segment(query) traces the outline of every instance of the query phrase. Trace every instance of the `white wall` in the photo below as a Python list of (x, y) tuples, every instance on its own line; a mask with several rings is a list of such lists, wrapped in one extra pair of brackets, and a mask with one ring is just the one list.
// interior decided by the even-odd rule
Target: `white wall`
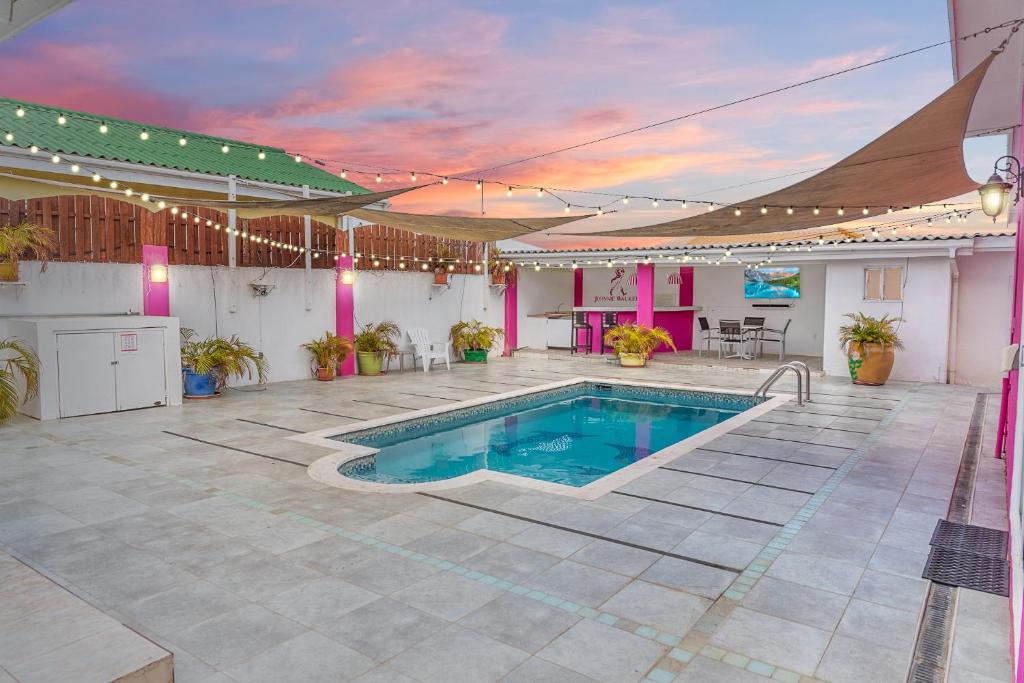
[[(825, 311), (825, 266), (821, 264), (801, 265), (801, 298), (794, 300), (785, 300), (792, 305), (788, 308), (754, 308), (751, 300), (745, 300), (743, 286), (743, 266), (702, 266), (695, 268), (694, 281), (694, 304), (704, 307), (694, 318), (694, 339), (695, 349), (701, 337), (696, 317), (705, 315), (714, 327), (722, 319), (741, 319), (747, 316), (763, 316), (767, 327), (781, 330), (788, 318), (793, 320), (787, 332), (787, 354), (823, 356), (823, 330)], [(777, 351), (778, 345), (765, 344), (766, 355)]]
[[(179, 318), (182, 326), (194, 329), (200, 336), (236, 334), (264, 353), (270, 366), (271, 382), (307, 378), (310, 372), (309, 356), (299, 345), (335, 327), (335, 270), (313, 270), (312, 310), (305, 310), (304, 272), (300, 270), (190, 266), (170, 266), (169, 273), (171, 315)], [(392, 319), (404, 329), (414, 326), (427, 327), (432, 339), (447, 340), (449, 327), (459, 320), (478, 318), (490, 325), (503, 326), (503, 296), (485, 285), (485, 276), (453, 275), (451, 288), (432, 288), (433, 274), (358, 271), (355, 289), (355, 315), (358, 323)], [(9, 317), (64, 314), (81, 315), (139, 313), (142, 307), (141, 265), (66, 263), (53, 263), (40, 275), (37, 263), (22, 263), (22, 279), (29, 282), (25, 287), (0, 286), (0, 338), (7, 336)], [(255, 297), (247, 284), (260, 278), (260, 282), (275, 285), (267, 297)]]
[(955, 383), (989, 387), (998, 387), (1001, 377), (999, 370), (1001, 348), (1008, 344), (1012, 301), (1013, 252), (981, 252), (968, 256), (958, 256), (956, 260), (959, 271), (959, 299), (957, 309), (957, 336), (955, 346), (955, 370), (951, 378)]
[(571, 310), (573, 303), (573, 274), (571, 269), (553, 269), (545, 268), (539, 271), (535, 271), (529, 268), (520, 268), (518, 274), (518, 346), (521, 348), (546, 349), (546, 318), (527, 317), (532, 314), (558, 310), (566, 311)]
[[(906, 348), (897, 353), (892, 379), (934, 382), (946, 382), (950, 310), (950, 261), (948, 257), (923, 257), (906, 259), (858, 259), (846, 261), (830, 261), (826, 268), (826, 305), (824, 323), (824, 370), (827, 375), (849, 376), (846, 356), (837, 343), (837, 329), (848, 321), (843, 314), (861, 312), (877, 317), (887, 314), (905, 318), (899, 327), (899, 335)], [(903, 266), (905, 281), (902, 302), (864, 302), (864, 268), (869, 266)]]

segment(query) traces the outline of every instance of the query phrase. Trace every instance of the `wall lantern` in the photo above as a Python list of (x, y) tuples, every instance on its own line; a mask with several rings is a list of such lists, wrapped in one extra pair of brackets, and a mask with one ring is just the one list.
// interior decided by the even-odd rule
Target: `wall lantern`
[[(1018, 191), (1014, 193), (1013, 201), (1015, 205), (1021, 196), (1019, 190), (1021, 171), (1021, 166), (1019, 160), (1012, 156), (1003, 156), (994, 163), (994, 172), (986, 183), (979, 188), (983, 213), (995, 221), (996, 217), (1006, 208), (1008, 196), (1016, 183), (1018, 187)], [(999, 172), (1005, 172), (1014, 182), (1007, 182)]]
[(149, 279), (150, 283), (168, 283), (168, 269), (166, 265), (160, 264), (151, 264), (149, 267)]
[(353, 285), (355, 280), (355, 271), (347, 269), (341, 271), (340, 276), (340, 280), (341, 284), (346, 285)]

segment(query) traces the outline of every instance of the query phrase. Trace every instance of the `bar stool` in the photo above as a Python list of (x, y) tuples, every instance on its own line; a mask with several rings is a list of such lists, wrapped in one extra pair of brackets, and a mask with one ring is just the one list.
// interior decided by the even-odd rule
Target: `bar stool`
[(593, 326), (587, 321), (587, 311), (573, 311), (573, 320), (571, 332), (571, 354), (578, 353), (579, 341), (578, 331), (585, 331), (585, 346), (587, 354), (591, 353), (593, 337)]
[(604, 340), (606, 332), (612, 328), (618, 325), (618, 312), (612, 311), (602, 312), (601, 321), (600, 339), (601, 341), (600, 345), (601, 351), (599, 353), (604, 354), (606, 350), (610, 350), (613, 348), (606, 345)]

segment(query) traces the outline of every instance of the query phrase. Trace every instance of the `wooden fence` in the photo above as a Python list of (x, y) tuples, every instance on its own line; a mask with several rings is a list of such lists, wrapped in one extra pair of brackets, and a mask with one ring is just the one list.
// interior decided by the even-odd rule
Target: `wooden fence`
[[(236, 264), (242, 266), (303, 268), (305, 256), (289, 247), (303, 247), (304, 221), (300, 216), (279, 216), (237, 220), (237, 227), (242, 233), (259, 237), (259, 241), (226, 233), (227, 213), (204, 208), (185, 207), (175, 216), (168, 210), (154, 213), (130, 203), (99, 196), (62, 196), (18, 201), (0, 200), (0, 225), (11, 225), (26, 221), (49, 227), (56, 233), (58, 248), (51, 258), (56, 261), (140, 263), (142, 244), (167, 245), (170, 265), (228, 265), (228, 239), (236, 240)], [(364, 270), (399, 270), (402, 263), (410, 270), (438, 253), (439, 247), (457, 260), (455, 273), (473, 273), (483, 257), (482, 244), (423, 236), (381, 225), (368, 225), (355, 229), (355, 252), (361, 255), (357, 267)], [(350, 252), (346, 234), (333, 226), (313, 220), (311, 249), (316, 257), (312, 260), (313, 268), (334, 268), (334, 255)]]

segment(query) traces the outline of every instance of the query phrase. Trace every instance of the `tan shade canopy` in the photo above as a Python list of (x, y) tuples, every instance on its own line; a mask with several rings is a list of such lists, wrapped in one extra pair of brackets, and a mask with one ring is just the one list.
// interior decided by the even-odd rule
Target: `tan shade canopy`
[(260, 200), (243, 201), (182, 199), (170, 196), (157, 196), (156, 199), (163, 199), (170, 205), (198, 204), (200, 206), (222, 210), (236, 209), (242, 218), (252, 218), (276, 215), (289, 215), (296, 216), (313, 215), (324, 216), (345, 214), (348, 210), (373, 204), (404, 193), (427, 186), (421, 185), (379, 192), (310, 199)]
[(589, 217), (594, 214), (548, 217), (514, 218), (498, 218), (424, 215), (410, 214), (360, 208), (346, 211), (346, 214), (358, 219), (391, 227), (437, 237), (480, 242), (508, 239), (544, 230)]
[[(834, 224), (884, 213), (891, 207), (898, 209), (939, 201), (975, 190), (980, 185), (968, 176), (964, 163), (962, 146), (972, 105), (980, 85), (993, 58), (993, 53), (962, 79), (912, 116), (853, 154), (818, 174), (778, 191), (702, 214), (649, 226), (591, 233), (586, 235), (629, 237), (683, 237), (703, 235), (743, 235), (802, 229)], [(795, 207), (792, 214), (787, 213), (787, 207)], [(812, 210), (821, 207), (817, 216)]]

